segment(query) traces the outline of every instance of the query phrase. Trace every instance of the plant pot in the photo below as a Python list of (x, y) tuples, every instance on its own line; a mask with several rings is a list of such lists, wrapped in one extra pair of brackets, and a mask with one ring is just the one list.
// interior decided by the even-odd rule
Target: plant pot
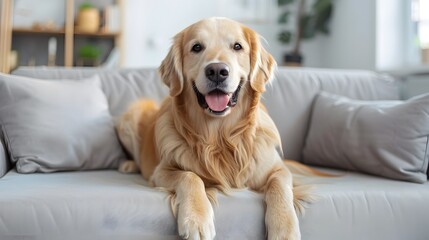
[(92, 58), (83, 58), (79, 57), (76, 62), (76, 66), (81, 67), (96, 67), (100, 65), (100, 61), (98, 59)]
[(90, 33), (97, 32), (99, 31), (100, 21), (100, 16), (99, 12), (97, 8), (90, 8), (86, 9), (80, 9), (77, 18), (77, 24), (76, 29), (81, 32), (86, 32)]
[(290, 53), (286, 53), (284, 56), (284, 60), (285, 66), (289, 66), (298, 67), (302, 66), (303, 58), (302, 54), (291, 52)]

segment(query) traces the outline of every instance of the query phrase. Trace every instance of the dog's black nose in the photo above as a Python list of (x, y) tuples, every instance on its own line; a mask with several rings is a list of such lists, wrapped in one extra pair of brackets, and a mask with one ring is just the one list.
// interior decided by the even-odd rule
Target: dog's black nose
[(212, 63), (208, 65), (207, 65), (205, 69), (205, 74), (207, 78), (211, 81), (216, 82), (222, 82), (228, 78), (229, 74), (229, 68), (226, 64), (222, 63)]

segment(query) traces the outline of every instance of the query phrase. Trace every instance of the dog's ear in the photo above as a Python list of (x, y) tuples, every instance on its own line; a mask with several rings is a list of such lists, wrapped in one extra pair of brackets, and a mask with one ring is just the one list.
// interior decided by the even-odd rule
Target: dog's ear
[(164, 60), (162, 62), (158, 70), (160, 74), (162, 80), (170, 89), (170, 96), (174, 97), (179, 95), (183, 89), (184, 80), (182, 68), (182, 38), (182, 34), (180, 33), (175, 36), (173, 40), (173, 44)]
[(263, 47), (260, 41), (260, 36), (254, 31), (244, 26), (244, 33), (246, 37), (250, 47), (250, 71), (249, 78), (251, 87), (256, 91), (261, 93), (265, 91), (265, 84), (272, 79), (274, 73), (274, 69), (276, 65), (275, 61), (271, 54), (266, 51)]

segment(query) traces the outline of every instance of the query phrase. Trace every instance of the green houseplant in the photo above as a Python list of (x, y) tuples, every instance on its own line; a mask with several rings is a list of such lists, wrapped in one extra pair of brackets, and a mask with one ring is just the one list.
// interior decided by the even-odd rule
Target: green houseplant
[(293, 49), (284, 56), (285, 65), (301, 65), (303, 58), (300, 51), (301, 45), (301, 41), (304, 39), (310, 39), (319, 33), (325, 34), (329, 34), (329, 19), (330, 19), (334, 8), (333, 5), (332, 0), (314, 0), (311, 8), (307, 8), (306, 4), (306, 0), (278, 0), (278, 4), (282, 11), (279, 17), (278, 22), (282, 25), (287, 26), (290, 20), (293, 16), (291, 8), (295, 5), (291, 3), (297, 2), (297, 10), (295, 16), (296, 20), (296, 24), (294, 28), (286, 28), (281, 31), (278, 36), (279, 41), (284, 44), (289, 44), (293, 39), (294, 41)]
[(88, 2), (83, 2), (83, 3), (79, 5), (79, 10), (90, 9), (95, 8), (95, 7), (92, 3)]
[(86, 59), (96, 60), (101, 55), (101, 51), (100, 50), (97, 46), (89, 44), (87, 44), (83, 46), (79, 49), (79, 57)]
[(96, 45), (88, 44), (82, 46), (79, 48), (78, 57), (79, 55), (78, 61), (78, 65), (81, 66), (97, 66), (99, 63), (99, 58), (102, 52), (101, 51)]

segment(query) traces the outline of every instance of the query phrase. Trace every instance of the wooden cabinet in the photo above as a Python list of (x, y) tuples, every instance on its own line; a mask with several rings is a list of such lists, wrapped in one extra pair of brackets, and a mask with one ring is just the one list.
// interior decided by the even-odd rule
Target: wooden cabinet
[[(104, 11), (108, 5), (115, 5), (119, 12), (117, 21), (119, 26), (117, 31), (110, 31), (103, 28), (95, 32), (81, 32), (75, 25), (77, 13), (82, 0), (62, 0), (66, 9), (58, 9), (58, 11), (64, 11), (64, 26), (52, 28), (30, 27), (13, 27), (13, 10), (14, 0), (1, 0), (0, 45), (0, 71), (8, 73), (11, 69), (10, 60), (15, 57), (13, 50), (18, 52), (18, 66), (33, 65), (48, 65), (48, 42), (54, 38), (56, 49), (55, 65), (69, 67), (80, 65), (78, 57), (79, 48), (88, 43), (102, 48), (102, 55), (98, 61), (102, 62), (107, 58), (111, 50), (115, 49), (119, 59), (119, 66), (123, 61), (122, 33), (124, 0), (94, 0), (95, 5), (100, 11)], [(37, 2), (33, 1), (35, 4), (34, 8), (43, 7), (43, 1)]]

